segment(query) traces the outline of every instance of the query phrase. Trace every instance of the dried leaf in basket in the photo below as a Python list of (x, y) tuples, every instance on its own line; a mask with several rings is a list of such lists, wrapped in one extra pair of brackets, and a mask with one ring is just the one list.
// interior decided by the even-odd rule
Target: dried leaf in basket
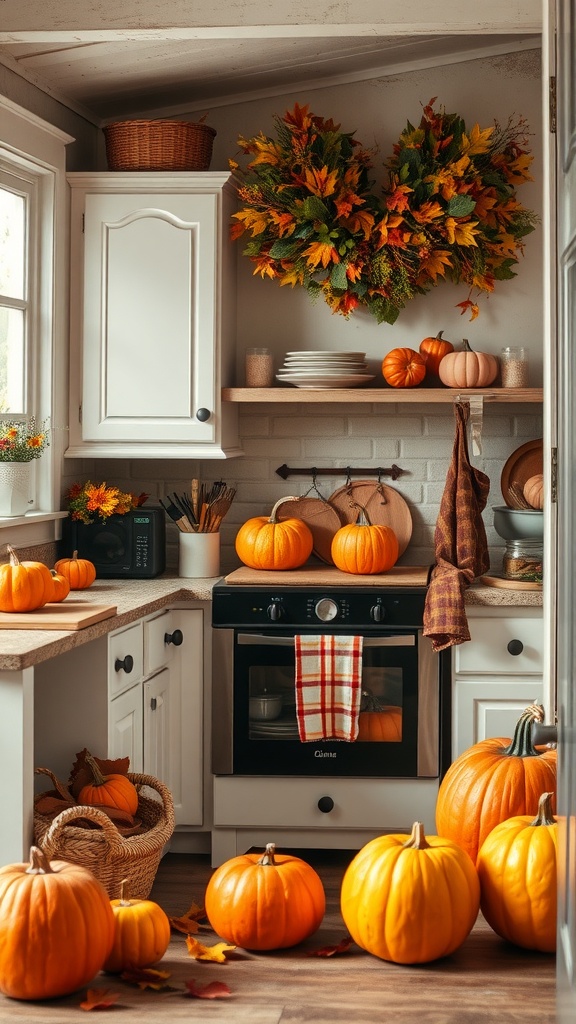
[[(93, 781), (93, 773), (86, 765), (86, 757), (91, 753), (85, 748), (76, 754), (76, 759), (72, 768), (68, 782), (70, 789), (76, 801), (82, 788)], [(96, 762), (104, 775), (113, 774), (120, 774), (127, 775), (130, 768), (130, 762), (128, 757), (113, 759), (103, 759), (93, 755)]]

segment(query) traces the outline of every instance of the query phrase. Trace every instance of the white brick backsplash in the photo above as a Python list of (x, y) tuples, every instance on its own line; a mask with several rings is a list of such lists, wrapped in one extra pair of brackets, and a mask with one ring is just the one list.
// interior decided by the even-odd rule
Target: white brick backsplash
[(352, 465), (372, 456), (372, 440), (358, 438), (354, 439), (338, 437), (334, 433), (331, 437), (318, 440), (311, 438), (303, 441), (303, 451), (308, 459), (314, 459), (314, 465), (324, 465), (326, 461), (332, 462), (336, 456), (341, 461), (345, 459), (350, 459)]
[[(396, 416), (394, 419), (394, 433), (397, 437), (421, 435), (424, 431), (424, 420), (420, 417)], [(348, 431), (351, 436), (361, 435), (365, 436), (367, 432), (373, 437), (379, 426), (375, 426), (373, 418), (368, 426), (365, 418), (360, 418), (355, 416), (348, 419)], [(387, 422), (385, 426), (388, 433), (391, 425)]]
[(412, 456), (422, 458), (422, 456), (428, 456), (435, 459), (442, 457), (449, 459), (451, 455), (453, 446), (453, 439), (448, 437), (444, 438), (440, 437), (421, 437), (417, 439), (401, 439), (401, 458), (406, 459)]
[[(346, 418), (341, 416), (336, 418), (315, 415), (311, 416), (274, 417), (272, 421), (272, 436), (291, 437), (303, 437), (314, 438), (320, 436), (337, 437), (346, 434)], [(365, 423), (365, 433), (367, 428)]]
[(400, 454), (400, 444), (399, 440), (392, 438), (388, 438), (384, 439), (376, 437), (373, 441), (373, 454), (375, 459), (379, 459), (380, 463), (385, 459), (398, 459)]

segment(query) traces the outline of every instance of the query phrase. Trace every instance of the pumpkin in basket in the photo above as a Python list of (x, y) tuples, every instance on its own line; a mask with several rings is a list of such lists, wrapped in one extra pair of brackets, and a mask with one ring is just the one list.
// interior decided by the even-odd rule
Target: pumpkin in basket
[(136, 788), (127, 776), (119, 773), (103, 774), (95, 758), (90, 754), (85, 755), (85, 764), (92, 773), (92, 781), (82, 787), (78, 796), (78, 803), (92, 806), (117, 808), (131, 815), (135, 814), (138, 808), (138, 793)]
[(275, 844), (269, 843), (262, 856), (250, 853), (232, 858), (218, 867), (211, 877), (205, 893), (205, 910), (212, 928), (226, 941), (250, 950), (272, 950), (294, 946), (315, 932), (321, 923), (325, 909), (325, 895), (322, 882), (316, 871), (301, 858), (275, 853)]
[(11, 864), (0, 869), (0, 991), (12, 998), (26, 1000), (44, 1000), (69, 994), (87, 984), (101, 969), (113, 946), (115, 930), (114, 916), (106, 890), (89, 870), (78, 865), (59, 860), (49, 861), (42, 850), (34, 846), (30, 850), (30, 863)]
[(115, 920), (115, 937), (113, 947), (102, 968), (112, 973), (118, 973), (129, 968), (142, 968), (152, 965), (162, 958), (168, 947), (170, 939), (170, 924), (167, 916), (158, 904), (150, 900), (129, 898), (127, 879), (121, 882), (120, 898), (111, 900), (111, 905)]

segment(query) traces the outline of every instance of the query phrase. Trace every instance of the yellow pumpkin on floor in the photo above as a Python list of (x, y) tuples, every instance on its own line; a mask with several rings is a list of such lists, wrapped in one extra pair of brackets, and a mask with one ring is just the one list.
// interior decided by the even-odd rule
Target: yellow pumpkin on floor
[(131, 968), (141, 968), (150, 966), (158, 961), (164, 956), (170, 941), (170, 922), (164, 910), (156, 903), (150, 900), (129, 898), (127, 879), (121, 882), (120, 897), (110, 901), (115, 921), (115, 935), (113, 947), (103, 966), (104, 970), (115, 973)]

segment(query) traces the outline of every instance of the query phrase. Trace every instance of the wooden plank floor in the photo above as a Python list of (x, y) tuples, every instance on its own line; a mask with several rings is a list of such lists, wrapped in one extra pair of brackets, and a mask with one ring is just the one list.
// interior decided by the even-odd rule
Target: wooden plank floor
[[(551, 1024), (555, 1021), (555, 965), (553, 956), (523, 951), (504, 943), (480, 918), (465, 944), (453, 955), (435, 963), (413, 967), (394, 965), (380, 960), (352, 945), (347, 953), (333, 958), (306, 957), (305, 952), (340, 942), (346, 933), (339, 911), (339, 889), (343, 872), (352, 855), (349, 851), (293, 851), (312, 863), (323, 879), (327, 897), (327, 913), (319, 931), (299, 947), (287, 951), (257, 954), (239, 951), (232, 960), (223, 965), (195, 961), (187, 955), (184, 935), (175, 934), (159, 968), (171, 972), (170, 983), (176, 991), (142, 991), (110, 975), (100, 974), (92, 984), (119, 992), (121, 998), (103, 1019), (128, 1024), (168, 1024), (173, 1021), (212, 1022), (219, 1024), (380, 1024), (394, 1019), (399, 1024)], [(173, 917), (184, 913), (193, 901), (202, 904), (205, 886), (211, 872), (207, 856), (167, 855), (161, 863), (151, 896)], [(39, 1003), (24, 1003), (0, 997), (0, 1024), (41, 1021), (45, 1024), (77, 1024), (91, 1019), (78, 1007), (85, 990), (65, 998)], [(232, 993), (230, 999), (204, 1000), (184, 998), (185, 981), (192, 978), (199, 987), (214, 981), (226, 982)], [(219, 938), (207, 930), (197, 937), (208, 946)]]

